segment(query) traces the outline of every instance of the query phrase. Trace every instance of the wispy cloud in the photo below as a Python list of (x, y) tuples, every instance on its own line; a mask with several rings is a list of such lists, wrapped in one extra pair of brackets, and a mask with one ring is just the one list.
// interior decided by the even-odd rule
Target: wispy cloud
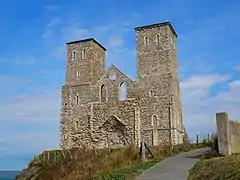
[(53, 56), (57, 58), (62, 59), (65, 57), (66, 49), (64, 45), (60, 45), (56, 47), (55, 48), (53, 51)]
[(89, 34), (89, 30), (84, 28), (79, 27), (77, 24), (72, 24), (71, 26), (62, 28), (62, 32), (63, 38), (65, 41), (70, 41), (82, 39), (87, 38)]
[(48, 5), (43, 8), (47, 11), (55, 11), (60, 9), (60, 6), (56, 5)]
[(61, 24), (62, 21), (61, 18), (57, 17), (53, 17), (55, 18), (51, 18), (48, 23), (47, 26), (47, 27), (51, 27), (56, 26), (60, 24)]
[(17, 65), (35, 65), (37, 62), (36, 58), (27, 56), (8, 56), (4, 57), (0, 57), (0, 61), (5, 63), (9, 63)]
[(31, 79), (18, 77), (9, 75), (1, 75), (0, 78), (0, 86), (3, 87), (8, 88), (13, 87), (19, 85), (25, 85), (34, 83), (35, 82)]
[(0, 105), (0, 112), (1, 114), (0, 121), (7, 120), (12, 121), (16, 120), (21, 121), (54, 121), (59, 120), (60, 116), (60, 102), (61, 98), (60, 93), (61, 93), (60, 88), (59, 89), (51, 90), (47, 90), (37, 91), (26, 94), (16, 96), (1, 102)]
[[(181, 83), (181, 96), (183, 107), (184, 117), (184, 121), (188, 131), (192, 135), (198, 133), (202, 133), (214, 132), (216, 124), (215, 119), (215, 113), (217, 112), (224, 111), (228, 112), (230, 117), (234, 119), (240, 119), (240, 112), (236, 109), (240, 109), (240, 103), (238, 100), (240, 97), (239, 93), (240, 87), (240, 80), (230, 81), (231, 76), (222, 74), (213, 74), (211, 75), (193, 75), (187, 79), (183, 80)], [(219, 90), (213, 96), (210, 92), (213, 87), (217, 85), (227, 85), (228, 89), (223, 91)]]
[(119, 48), (123, 46), (123, 38), (119, 36), (113, 36), (112, 38), (111, 36), (108, 43), (111, 48)]
[(240, 71), (240, 65), (238, 65), (234, 67), (234, 70)]

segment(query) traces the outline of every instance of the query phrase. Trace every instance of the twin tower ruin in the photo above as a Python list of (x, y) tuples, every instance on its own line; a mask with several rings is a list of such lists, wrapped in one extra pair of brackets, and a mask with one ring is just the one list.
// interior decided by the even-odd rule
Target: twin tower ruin
[[(105, 58), (106, 48), (92, 38), (66, 43), (67, 49), (66, 79), (65, 84), (62, 88), (62, 101), (60, 131), (60, 145), (62, 149), (74, 147), (87, 146), (98, 148), (113, 147), (120, 147), (129, 144), (134, 143), (139, 145), (142, 137), (149, 146), (164, 143), (179, 144), (183, 142), (183, 136), (185, 132), (182, 117), (182, 111), (180, 99), (180, 91), (178, 75), (177, 48), (177, 34), (169, 22), (162, 23), (154, 24), (135, 28), (136, 36), (137, 70), (137, 81), (132, 80), (113, 65), (106, 72), (105, 67)], [(125, 95), (121, 99), (122, 94), (121, 90), (125, 85)]]

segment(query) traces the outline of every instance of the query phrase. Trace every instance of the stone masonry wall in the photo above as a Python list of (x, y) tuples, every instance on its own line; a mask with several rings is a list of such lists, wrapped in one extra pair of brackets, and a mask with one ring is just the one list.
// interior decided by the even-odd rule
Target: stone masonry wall
[(235, 121), (231, 121), (231, 119), (228, 124), (229, 132), (230, 145), (231, 153), (240, 153), (240, 122)]
[[(180, 98), (180, 91), (178, 77), (177, 50), (176, 51), (177, 36), (170, 23), (160, 23), (158, 24), (135, 28), (137, 40), (137, 59), (138, 77), (136, 82), (132, 80), (113, 65), (105, 72), (105, 48), (92, 38), (84, 40), (67, 43), (67, 51), (66, 82), (62, 89), (61, 125), (60, 130), (60, 146), (64, 149), (83, 146), (102, 148), (109, 146), (113, 148), (123, 146), (130, 143), (134, 143), (139, 145), (142, 137), (148, 145), (155, 145), (168, 143), (175, 144), (182, 143), (184, 132), (184, 128), (182, 120), (182, 112)], [(120, 99), (122, 89), (122, 85), (126, 85), (125, 99)], [(83, 58), (83, 50), (85, 50), (85, 57)]]
[(165, 102), (160, 100), (158, 103), (167, 108), (166, 114), (168, 114), (167, 119), (170, 131), (170, 138), (173, 144), (177, 144), (183, 142), (182, 136), (184, 131), (182, 123), (182, 112), (180, 98), (180, 92), (178, 76), (177, 49), (177, 35), (169, 24), (165, 23), (165, 24), (154, 25), (145, 27), (135, 28), (136, 32), (138, 67), (138, 76), (140, 92), (141, 98), (148, 98), (150, 93), (153, 96), (165, 97), (169, 100)]
[(218, 141), (219, 149), (219, 153), (223, 155), (230, 155), (236, 153), (240, 153), (240, 123), (236, 121), (232, 121), (228, 119), (228, 115), (226, 112), (216, 113), (217, 129)]

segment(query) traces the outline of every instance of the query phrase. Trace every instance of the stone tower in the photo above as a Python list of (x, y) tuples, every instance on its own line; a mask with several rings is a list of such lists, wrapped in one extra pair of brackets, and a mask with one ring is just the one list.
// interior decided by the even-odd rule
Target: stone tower
[[(158, 117), (161, 122), (166, 121), (164, 128), (170, 129), (169, 135), (172, 140), (172, 144), (177, 144), (182, 138), (181, 132), (183, 131), (182, 126), (180, 95), (178, 75), (177, 54), (177, 50), (176, 46), (177, 42), (177, 35), (171, 24), (167, 22), (155, 24), (135, 28), (136, 33), (137, 49), (137, 61), (138, 76), (139, 86), (141, 90), (141, 94), (142, 98), (151, 98), (153, 106), (152, 109), (156, 109), (156, 112), (152, 113), (161, 116)], [(169, 114), (169, 117), (164, 117), (164, 113), (165, 115)], [(158, 108), (161, 103), (162, 108)]]
[(68, 42), (67, 45), (67, 57), (66, 78), (66, 85), (74, 85), (93, 84), (97, 82), (103, 75), (105, 72), (105, 53), (106, 49), (95, 40), (92, 38), (88, 39), (86, 39), (78, 41)]
[[(62, 100), (60, 130), (60, 145), (62, 149), (84, 146), (100, 148), (104, 148), (108, 146), (115, 148), (131, 143), (139, 144), (142, 136), (148, 145), (157, 145), (163, 143), (179, 144), (183, 142), (184, 128), (182, 121), (182, 112), (180, 100), (180, 92), (178, 76), (177, 53), (176, 42), (177, 44), (177, 35), (173, 28), (169, 22), (164, 22), (135, 28), (137, 47), (137, 63), (138, 75), (135, 82), (113, 65), (105, 71), (105, 55), (106, 49), (93, 38), (76, 41), (67, 43), (67, 53), (66, 80), (62, 90)], [(127, 88), (122, 91), (123, 84)], [(120, 98), (123, 91), (124, 98)]]

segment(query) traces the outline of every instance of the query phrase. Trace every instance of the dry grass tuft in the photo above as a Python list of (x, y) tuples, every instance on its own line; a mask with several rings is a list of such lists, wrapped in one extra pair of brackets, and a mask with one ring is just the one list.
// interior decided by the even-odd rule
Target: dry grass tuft
[(137, 175), (155, 164), (165, 157), (171, 156), (175, 154), (187, 151), (198, 148), (200, 145), (196, 145), (186, 141), (184, 144), (171, 147), (163, 143), (164, 144), (154, 147), (148, 147), (154, 155), (154, 158), (152, 158), (146, 149), (146, 157), (147, 161), (143, 163), (139, 161), (139, 148), (133, 145), (128, 146), (123, 148), (113, 149), (109, 153), (108, 149), (97, 149), (99, 150), (83, 148), (82, 149), (74, 148), (68, 151), (70, 153), (65, 153), (65, 158), (60, 161), (51, 161), (51, 163), (45, 163), (42, 161), (45, 157), (41, 157), (40, 160), (35, 158), (29, 165), (29, 169), (25, 174), (32, 170), (38, 171), (35, 180), (93, 180), (91, 179), (100, 180), (112, 180), (110, 179), (121, 180), (126, 179)]

